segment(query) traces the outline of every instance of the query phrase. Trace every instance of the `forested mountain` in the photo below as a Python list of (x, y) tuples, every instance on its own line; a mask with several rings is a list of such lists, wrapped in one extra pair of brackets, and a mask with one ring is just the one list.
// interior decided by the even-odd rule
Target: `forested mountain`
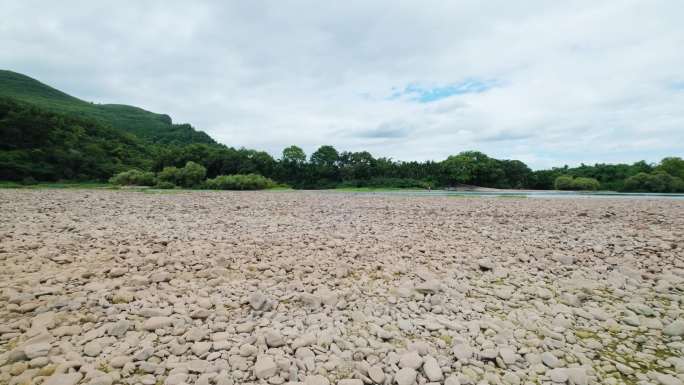
[(57, 90), (30, 77), (12, 71), (0, 70), (0, 97), (5, 97), (24, 102), (40, 107), (48, 111), (94, 120), (117, 129), (134, 134), (142, 140), (149, 143), (182, 145), (196, 143), (204, 143), (211, 144), (216, 143), (211, 137), (202, 131), (198, 131), (188, 124), (173, 124), (171, 119), (168, 115), (153, 113), (137, 107), (119, 104), (95, 104), (84, 101)]
[(135, 135), (113, 128), (93, 119), (58, 113), (20, 101), (0, 97), (0, 180), (15, 180), (32, 179), (49, 181), (60, 180), (105, 180), (114, 173), (133, 167), (148, 168), (152, 165), (152, 148), (143, 144)]

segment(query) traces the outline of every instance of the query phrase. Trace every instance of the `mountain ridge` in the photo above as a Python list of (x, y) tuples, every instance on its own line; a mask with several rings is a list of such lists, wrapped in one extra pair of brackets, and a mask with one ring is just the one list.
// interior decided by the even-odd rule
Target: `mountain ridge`
[(27, 75), (8, 70), (0, 70), (0, 97), (5, 97), (34, 105), (50, 111), (83, 118), (93, 119), (109, 125), (114, 128), (133, 134), (145, 142), (156, 144), (168, 144), (183, 145), (196, 143), (217, 144), (215, 140), (203, 131), (197, 130), (189, 124), (174, 124), (169, 115), (151, 112), (139, 107), (123, 104), (99, 104), (88, 102), (66, 93)]

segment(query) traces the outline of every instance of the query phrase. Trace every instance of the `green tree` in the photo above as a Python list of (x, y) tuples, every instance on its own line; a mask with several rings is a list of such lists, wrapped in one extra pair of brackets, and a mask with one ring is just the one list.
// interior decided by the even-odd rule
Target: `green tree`
[(489, 187), (493, 187), (504, 177), (504, 172), (499, 162), (478, 151), (467, 151), (462, 152), (455, 156), (449, 156), (446, 160), (442, 162), (442, 167), (446, 183), (449, 184), (458, 183)]
[(573, 179), (571, 176), (563, 175), (557, 177), (554, 182), (554, 188), (557, 190), (573, 190), (574, 188)]
[(563, 175), (556, 178), (554, 184), (555, 189), (560, 190), (583, 191), (594, 191), (600, 189), (600, 183), (595, 178), (581, 177), (574, 178), (571, 176)]
[(340, 172), (343, 180), (366, 180), (371, 179), (374, 175), (374, 170), (376, 162), (372, 155), (366, 151), (360, 152), (343, 152), (339, 157)]
[(286, 163), (301, 164), (306, 163), (306, 155), (304, 151), (299, 147), (295, 145), (293, 145), (286, 148), (282, 151), (282, 161)]
[(322, 166), (331, 167), (335, 166), (339, 159), (339, 154), (337, 150), (333, 146), (327, 145), (323, 145), (316, 150), (311, 156), (311, 163), (318, 166)]
[(506, 188), (524, 188), (529, 186), (532, 173), (531, 169), (524, 163), (518, 160), (501, 160), (500, 163), (501, 168), (505, 177), (505, 182), (499, 187)]
[(179, 170), (179, 177), (178, 184), (183, 187), (195, 187), (201, 184), (204, 180), (206, 176), (206, 168), (201, 165), (191, 161), (188, 161), (184, 167)]
[(181, 180), (181, 170), (174, 166), (170, 166), (165, 168), (157, 174), (157, 177), (160, 182), (165, 182), (170, 183), (174, 185), (178, 185)]
[(324, 145), (310, 155), (310, 164), (307, 171), (307, 179), (309, 179), (308, 187), (319, 188), (327, 188), (334, 187), (339, 181), (338, 169), (339, 155), (338, 151), (332, 146), (328, 145)]
[(654, 169), (657, 171), (661, 171), (666, 173), (674, 177), (684, 179), (684, 159), (677, 157), (667, 157), (662, 159), (659, 165)]

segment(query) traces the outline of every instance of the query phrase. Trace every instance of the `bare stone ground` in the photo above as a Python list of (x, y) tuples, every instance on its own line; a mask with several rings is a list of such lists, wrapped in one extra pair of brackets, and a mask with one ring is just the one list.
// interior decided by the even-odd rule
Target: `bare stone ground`
[(681, 384), (684, 377), (684, 202), (662, 200), (534, 199), (415, 197), (297, 192), (201, 192), (162, 194), (85, 190), (1, 190), (0, 201), (0, 384), (165, 384), (225, 385), (250, 383), (377, 384)]

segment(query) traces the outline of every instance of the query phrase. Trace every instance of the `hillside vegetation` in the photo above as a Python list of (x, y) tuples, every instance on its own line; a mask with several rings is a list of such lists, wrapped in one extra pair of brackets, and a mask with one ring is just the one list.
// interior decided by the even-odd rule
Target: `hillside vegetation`
[(114, 173), (134, 167), (141, 168), (149, 168), (152, 163), (151, 148), (145, 145), (134, 135), (115, 129), (95, 120), (73, 115), (60, 114), (27, 103), (0, 97), (0, 180), (22, 180), (26, 179), (45, 180), (104, 180)]
[(95, 104), (84, 101), (57, 90), (30, 77), (10, 71), (0, 70), (0, 97), (5, 97), (35, 105), (49, 111), (90, 119), (133, 134), (142, 140), (151, 143), (181, 145), (195, 143), (203, 143), (212, 144), (216, 142), (204, 132), (198, 131), (188, 124), (173, 124), (171, 118), (167, 115), (153, 113), (137, 107), (119, 104)]

